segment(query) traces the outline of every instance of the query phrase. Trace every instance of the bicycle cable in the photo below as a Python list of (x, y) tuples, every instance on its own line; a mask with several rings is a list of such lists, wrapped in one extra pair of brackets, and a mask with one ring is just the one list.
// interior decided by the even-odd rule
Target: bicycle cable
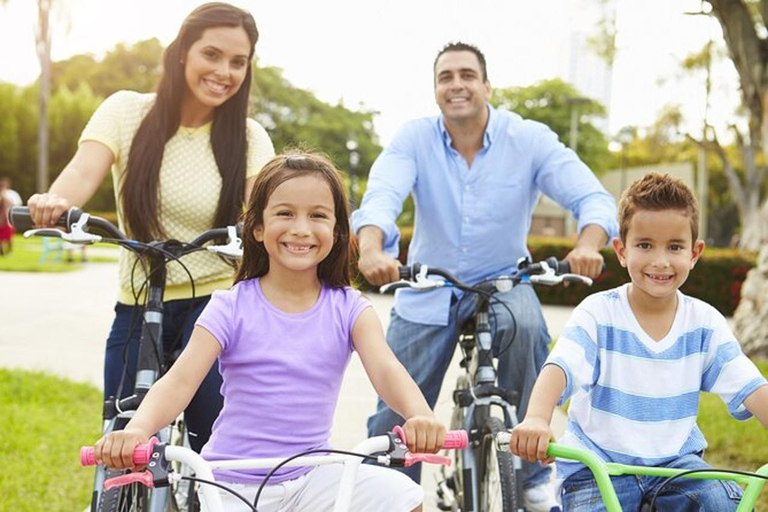
[[(134, 300), (134, 307), (146, 308), (148, 298), (145, 291), (149, 286), (153, 273), (157, 272), (171, 261), (177, 262), (185, 272), (189, 278), (192, 289), (192, 298), (195, 298), (195, 285), (191, 270), (179, 259), (187, 254), (203, 248), (180, 243), (182, 250), (178, 256), (166, 250), (151, 244), (132, 240), (126, 240), (110, 238), (103, 238), (103, 242), (116, 244), (134, 253), (135, 258), (131, 272), (131, 290)], [(127, 365), (130, 340), (136, 327), (135, 313), (137, 309), (133, 309), (132, 315), (122, 354), (123, 367), (116, 395), (116, 402), (119, 401), (127, 378)], [(163, 266), (150, 271), (142, 257), (141, 248), (146, 252), (154, 251), (166, 257), (168, 261), (164, 262)], [(137, 292), (135, 284), (136, 268), (140, 262), (145, 277)], [(151, 340), (154, 354), (158, 364), (162, 366), (163, 362), (157, 346), (157, 340), (153, 338)], [(177, 345), (181, 335), (180, 331), (172, 345)], [(146, 326), (146, 319), (140, 315), (142, 326)], [(142, 294), (144, 294), (144, 303), (140, 306), (139, 301)], [(195, 249), (190, 250), (191, 246)]]
[(244, 503), (250, 509), (255, 512), (257, 512), (255, 506), (250, 503), (246, 498), (237, 492), (227, 486), (215, 481), (195, 477), (185, 476), (180, 476), (181, 480), (185, 480), (198, 483), (211, 485), (217, 487), (226, 491), (230, 493), (236, 497)]
[(659, 497), (661, 490), (675, 480), (691, 474), (702, 473), (713, 473), (713, 472), (734, 474), (751, 477), (756, 477), (764, 480), (768, 480), (768, 476), (762, 475), (755, 473), (745, 471), (726, 469), (704, 468), (702, 469), (696, 469), (684, 471), (676, 475), (669, 477), (661, 483), (654, 493), (653, 497), (650, 503), (650, 511), (652, 512), (656, 510), (655, 506), (657, 498)]
[(253, 510), (256, 511), (258, 501), (265, 486), (269, 479), (283, 466), (293, 460), (303, 456), (318, 453), (326, 454), (331, 453), (346, 455), (359, 457), (365, 460), (379, 460), (375, 456), (348, 451), (332, 449), (314, 449), (302, 452), (292, 456), (282, 461), (268, 472), (261, 483), (258, 489), (253, 502)]

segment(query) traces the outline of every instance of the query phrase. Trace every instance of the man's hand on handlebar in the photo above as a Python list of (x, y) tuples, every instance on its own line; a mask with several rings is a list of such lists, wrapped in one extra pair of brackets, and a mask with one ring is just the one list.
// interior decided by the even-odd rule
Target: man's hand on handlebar
[(371, 249), (361, 252), (357, 267), (369, 283), (376, 286), (380, 286), (395, 281), (399, 279), (398, 269), (400, 264), (398, 260), (379, 249)]
[(581, 246), (577, 246), (566, 255), (565, 259), (570, 265), (570, 272), (576, 274), (589, 277), (593, 279), (597, 277), (602, 273), (604, 265), (604, 260), (601, 253), (593, 248)]
[(71, 205), (67, 199), (52, 193), (44, 193), (42, 194), (35, 194), (30, 197), (28, 201), (28, 205), (31, 217), (35, 226), (39, 228), (47, 228), (56, 226), (58, 221), (69, 209)]

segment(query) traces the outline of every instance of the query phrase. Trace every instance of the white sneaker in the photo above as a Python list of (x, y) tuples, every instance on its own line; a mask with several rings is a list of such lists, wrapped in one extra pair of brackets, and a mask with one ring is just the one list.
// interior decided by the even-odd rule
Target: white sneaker
[(554, 488), (551, 482), (546, 483), (523, 490), (523, 504), (528, 512), (561, 512), (561, 507), (555, 495)]

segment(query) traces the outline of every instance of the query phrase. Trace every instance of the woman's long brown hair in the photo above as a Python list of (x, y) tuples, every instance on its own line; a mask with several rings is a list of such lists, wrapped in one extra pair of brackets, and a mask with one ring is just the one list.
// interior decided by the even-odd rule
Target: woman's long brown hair
[(269, 256), (263, 243), (256, 240), (254, 233), (257, 227), (262, 226), (264, 222), (263, 214), (271, 195), (279, 185), (291, 179), (306, 176), (315, 176), (327, 182), (333, 197), (335, 221), (334, 234), (334, 244), (329, 254), (318, 266), (317, 277), (330, 287), (342, 287), (350, 285), (350, 256), (352, 249), (351, 244), (349, 220), (349, 208), (344, 186), (340, 178), (340, 172), (325, 156), (314, 153), (290, 151), (275, 157), (267, 163), (257, 176), (249, 200), (243, 223), (242, 237), (243, 243), (243, 255), (235, 279), (235, 283), (267, 274), (269, 270)]
[[(206, 29), (218, 27), (243, 27), (251, 44), (250, 59), (252, 59), (258, 34), (254, 19), (248, 12), (225, 3), (213, 2), (199, 6), (186, 18), (176, 38), (164, 52), (162, 77), (159, 83), (155, 102), (143, 120), (132, 141), (125, 173), (120, 191), (122, 211), (129, 233), (137, 240), (147, 242), (164, 235), (159, 214), (159, 174), (166, 142), (178, 131), (181, 117), (181, 103), (187, 87), (183, 61), (193, 43), (200, 39)], [(234, 223), (242, 212), (247, 156), (246, 118), (252, 71), (249, 64), (245, 78), (236, 94), (214, 110), (210, 141), (222, 182), (214, 227), (219, 227)]]

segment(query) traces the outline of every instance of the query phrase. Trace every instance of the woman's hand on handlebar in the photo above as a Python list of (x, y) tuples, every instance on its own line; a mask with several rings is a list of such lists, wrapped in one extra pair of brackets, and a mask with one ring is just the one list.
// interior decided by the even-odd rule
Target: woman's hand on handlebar
[(30, 197), (27, 204), (29, 208), (31, 218), (35, 226), (39, 228), (46, 228), (55, 226), (60, 218), (69, 210), (72, 205), (67, 199), (52, 193), (43, 193), (41, 194), (35, 194)]
[(125, 468), (136, 469), (132, 459), (134, 450), (137, 445), (147, 443), (150, 437), (142, 431), (128, 426), (124, 430), (114, 431), (103, 437), (94, 445), (94, 454), (98, 462), (110, 468), (121, 469)]
[(380, 249), (376, 250), (361, 251), (360, 257), (358, 263), (358, 269), (369, 283), (376, 286), (379, 286), (399, 280), (399, 274), (398, 270), (400, 262)]
[(512, 453), (530, 462), (540, 461), (544, 464), (548, 464), (554, 461), (554, 458), (547, 455), (547, 451), (549, 443), (554, 437), (549, 424), (545, 419), (535, 418), (527, 418), (513, 429), (509, 446)]
[(406, 443), (411, 453), (436, 453), (441, 449), (444, 443), (446, 430), (445, 426), (436, 419), (434, 415), (420, 415), (409, 418), (402, 427), (405, 432), (406, 438)]

